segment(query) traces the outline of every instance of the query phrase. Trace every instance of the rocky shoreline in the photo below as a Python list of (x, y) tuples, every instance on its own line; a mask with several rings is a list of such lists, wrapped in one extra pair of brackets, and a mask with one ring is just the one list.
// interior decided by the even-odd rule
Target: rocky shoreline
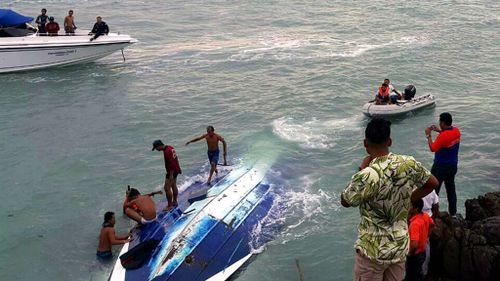
[(431, 250), (431, 258), (429, 268), (429, 273), (426, 280), (431, 281), (465, 281), (470, 280), (487, 281), (500, 280), (500, 192), (492, 192), (474, 199), (470, 199), (465, 202), (466, 212), (465, 219), (459, 215), (455, 218), (450, 216), (447, 212), (441, 212), (435, 222), (435, 228), (430, 236)]

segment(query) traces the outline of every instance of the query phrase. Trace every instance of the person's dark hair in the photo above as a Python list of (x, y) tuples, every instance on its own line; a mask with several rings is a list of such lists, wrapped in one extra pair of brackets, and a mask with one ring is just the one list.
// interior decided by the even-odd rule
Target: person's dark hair
[(207, 125), (207, 130), (209, 130), (213, 132), (215, 131), (214, 127), (210, 125), (208, 127)]
[(386, 78), (385, 78), (384, 81), (387, 81), (385, 80), (390, 81), (390, 79)]
[(131, 188), (129, 193), (128, 196), (129, 199), (134, 197), (140, 195), (140, 193), (137, 189), (133, 188)]
[(452, 124), (452, 117), (450, 113), (446, 112), (441, 114), (440, 115), (439, 121), (442, 122), (444, 122), (447, 126), (451, 126)]
[(413, 202), (412, 203), (412, 207), (417, 209), (419, 213), (422, 212), (424, 204), (423, 200), (421, 199), (418, 200)]
[(387, 83), (383, 83), (382, 86), (388, 87)]
[(109, 223), (114, 215), (114, 212), (111, 212), (109, 211), (105, 213), (104, 216), (104, 223)]
[(46, 12), (48, 11), (44, 8), (40, 11), (45, 12)]
[(387, 141), (390, 137), (390, 130), (391, 122), (385, 119), (381, 118), (373, 118), (368, 124), (365, 131), (365, 137), (370, 143), (375, 144), (382, 144)]

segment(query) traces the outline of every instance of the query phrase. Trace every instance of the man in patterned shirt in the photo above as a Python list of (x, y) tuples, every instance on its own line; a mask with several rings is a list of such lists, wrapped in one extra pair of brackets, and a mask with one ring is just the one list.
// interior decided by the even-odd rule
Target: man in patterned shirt
[(369, 155), (363, 160), (359, 172), (355, 174), (341, 195), (341, 204), (345, 207), (354, 207), (359, 206), (361, 219), (358, 228), (358, 238), (355, 243), (356, 254), (354, 268), (354, 281), (390, 280), (402, 281), (405, 276), (405, 263), (409, 247), (409, 240), (407, 220), (411, 202), (421, 199), (437, 187), (438, 183), (437, 179), (425, 168), (411, 156), (398, 155), (388, 152), (392, 142), (390, 135), (390, 122), (383, 119), (374, 119), (369, 122), (365, 131), (364, 147)]

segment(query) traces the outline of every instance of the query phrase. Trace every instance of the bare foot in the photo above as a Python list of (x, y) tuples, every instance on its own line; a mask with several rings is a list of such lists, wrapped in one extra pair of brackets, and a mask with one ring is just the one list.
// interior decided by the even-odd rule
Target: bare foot
[(167, 206), (164, 210), (164, 211), (168, 212), (175, 208), (175, 206), (173, 205), (171, 206)]

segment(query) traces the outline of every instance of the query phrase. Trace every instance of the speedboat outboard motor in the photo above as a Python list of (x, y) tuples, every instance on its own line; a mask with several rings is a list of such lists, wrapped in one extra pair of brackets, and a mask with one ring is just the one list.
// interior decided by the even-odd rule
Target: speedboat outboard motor
[(414, 85), (409, 85), (405, 87), (404, 92), (404, 96), (405, 100), (410, 100), (414, 97), (416, 93), (416, 89)]

